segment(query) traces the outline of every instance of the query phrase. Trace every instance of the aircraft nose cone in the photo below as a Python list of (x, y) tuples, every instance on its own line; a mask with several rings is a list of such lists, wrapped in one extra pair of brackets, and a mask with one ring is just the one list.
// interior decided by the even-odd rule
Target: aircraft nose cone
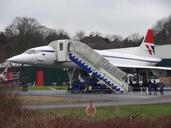
[(7, 60), (7, 61), (17, 63), (22, 63), (24, 59), (20, 56), (17, 55), (17, 56), (12, 57), (8, 59)]
[(15, 57), (10, 57), (12, 58), (9, 58), (6, 60), (12, 62), (15, 61)]

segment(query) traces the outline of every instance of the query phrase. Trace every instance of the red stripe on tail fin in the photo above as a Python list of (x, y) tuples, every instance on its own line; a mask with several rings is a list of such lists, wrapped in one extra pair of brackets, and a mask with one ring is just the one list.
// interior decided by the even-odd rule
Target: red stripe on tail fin
[(152, 51), (148, 45), (146, 45), (146, 47), (150, 55), (152, 55)]
[(152, 29), (148, 29), (144, 42), (154, 44), (154, 39), (153, 30)]

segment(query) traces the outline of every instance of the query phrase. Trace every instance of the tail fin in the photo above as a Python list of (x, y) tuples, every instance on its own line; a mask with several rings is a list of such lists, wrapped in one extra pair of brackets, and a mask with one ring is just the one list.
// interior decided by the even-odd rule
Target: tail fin
[(153, 30), (152, 29), (148, 29), (148, 30), (144, 39), (142, 43), (139, 47), (136, 52), (136, 55), (144, 56), (153, 57), (155, 56), (155, 50), (154, 39)]

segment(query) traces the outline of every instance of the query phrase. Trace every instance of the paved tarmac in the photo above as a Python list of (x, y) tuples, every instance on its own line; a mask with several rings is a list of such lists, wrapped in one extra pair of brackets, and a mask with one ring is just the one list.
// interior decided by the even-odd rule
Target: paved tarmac
[(96, 107), (105, 106), (111, 106), (124, 105), (143, 104), (150, 104), (167, 103), (171, 103), (171, 91), (166, 91), (164, 95), (160, 95), (159, 92), (157, 96), (151, 95), (146, 95), (146, 93), (144, 92), (131, 92), (123, 94), (71, 94), (70, 92), (62, 90), (35, 90), (31, 91), (32, 90), (25, 92), (20, 91), (19, 93), (24, 96), (48, 96), (59, 97), (63, 97), (64, 101), (64, 102), (49, 104), (30, 105), (28, 105), (22, 106), (31, 109), (40, 109), (59, 108), (68, 108), (85, 107), (90, 104), (90, 102), (91, 100)]

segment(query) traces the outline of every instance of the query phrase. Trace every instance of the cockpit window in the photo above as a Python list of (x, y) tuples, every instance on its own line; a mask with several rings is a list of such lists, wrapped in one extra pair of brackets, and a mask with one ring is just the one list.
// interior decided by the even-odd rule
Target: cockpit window
[(36, 53), (41, 53), (43, 51), (41, 50), (36, 50)]
[(30, 54), (36, 54), (36, 50), (31, 49), (29, 50), (28, 50), (25, 52), (23, 53)]

